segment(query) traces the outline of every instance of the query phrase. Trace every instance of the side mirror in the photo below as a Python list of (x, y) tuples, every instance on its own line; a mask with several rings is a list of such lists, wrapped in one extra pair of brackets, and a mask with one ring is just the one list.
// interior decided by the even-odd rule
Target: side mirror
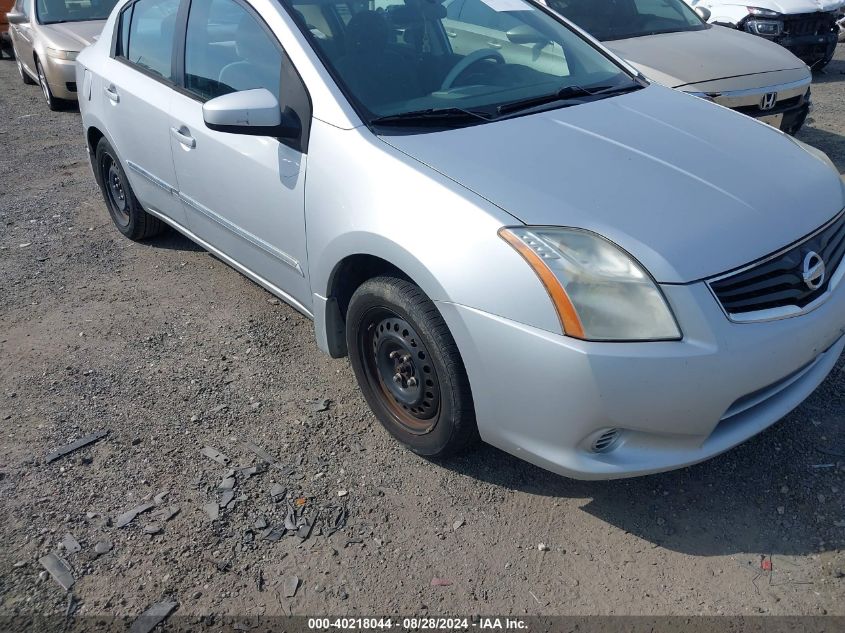
[(8, 23), (13, 24), (24, 24), (29, 21), (26, 15), (21, 12), (12, 11), (7, 13), (6, 16)]
[(227, 94), (207, 101), (203, 106), (203, 116), (206, 126), (212, 130), (236, 134), (266, 136), (290, 139), (297, 138), (301, 133), (301, 124), (297, 116), (291, 112), (282, 113), (278, 100), (270, 91), (264, 88), (260, 88)]
[(509, 41), (516, 44), (526, 44), (545, 45), (550, 42), (549, 38), (538, 31), (526, 25), (518, 25), (505, 33)]
[(698, 15), (704, 22), (708, 22), (712, 14), (711, 10), (705, 7), (696, 7), (694, 10)]

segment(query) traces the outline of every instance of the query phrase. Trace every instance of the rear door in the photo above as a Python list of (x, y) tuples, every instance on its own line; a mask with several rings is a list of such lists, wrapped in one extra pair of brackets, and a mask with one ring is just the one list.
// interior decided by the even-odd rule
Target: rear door
[[(306, 274), (304, 195), (306, 156), (301, 146), (265, 136), (249, 136), (213, 131), (204, 125), (203, 104), (211, 98), (243, 90), (266, 88), (278, 98), (283, 108), (295, 98), (301, 104), (308, 95), (271, 30), (248, 4), (239, 0), (194, 0), (190, 7), (185, 38), (183, 90), (172, 98), (171, 141), (181, 196), (189, 217), (190, 231), (229, 257), (236, 267), (285, 294), (310, 313), (311, 293)], [(306, 130), (310, 117), (310, 110), (300, 117)]]
[(178, 196), (178, 185), (170, 147), (170, 110), (174, 93), (174, 43), (180, 0), (136, 0), (123, 9), (119, 18), (112, 55), (103, 74), (102, 92), (95, 97), (104, 100), (106, 125), (136, 195), (144, 206), (182, 226), (186, 224), (185, 209)]

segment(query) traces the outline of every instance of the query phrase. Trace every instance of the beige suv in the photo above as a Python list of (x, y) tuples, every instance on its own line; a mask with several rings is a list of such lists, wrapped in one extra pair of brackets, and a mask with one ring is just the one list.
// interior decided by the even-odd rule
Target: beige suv
[(75, 60), (78, 52), (98, 38), (105, 22), (117, 0), (17, 0), (12, 11), (7, 16), (10, 27), (10, 33), (21, 78), (27, 84), (40, 84), (49, 108), (53, 110), (58, 110), (77, 100), (77, 89), (75, 73)]

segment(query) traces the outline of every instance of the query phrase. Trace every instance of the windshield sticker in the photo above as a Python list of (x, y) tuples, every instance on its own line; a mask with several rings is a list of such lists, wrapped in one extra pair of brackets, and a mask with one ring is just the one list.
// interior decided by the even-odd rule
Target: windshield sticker
[(480, 0), (485, 4), (495, 11), (499, 12), (520, 11), (531, 11), (535, 8), (523, 0)]

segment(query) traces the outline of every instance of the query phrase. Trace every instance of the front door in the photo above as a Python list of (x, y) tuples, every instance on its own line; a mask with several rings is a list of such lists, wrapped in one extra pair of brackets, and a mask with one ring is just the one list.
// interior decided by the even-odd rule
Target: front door
[(306, 155), (274, 138), (233, 134), (210, 130), (204, 124), (202, 106), (206, 100), (231, 92), (264, 87), (280, 97), (282, 70), (282, 50), (270, 30), (248, 5), (238, 0), (192, 1), (189, 14), (185, 42), (184, 93), (174, 93), (172, 104), (171, 135), (172, 152), (182, 199), (189, 217), (189, 228), (197, 236), (230, 258), (232, 264), (287, 295), (307, 311), (311, 311), (311, 295), (307, 276), (304, 212), (304, 194)]

